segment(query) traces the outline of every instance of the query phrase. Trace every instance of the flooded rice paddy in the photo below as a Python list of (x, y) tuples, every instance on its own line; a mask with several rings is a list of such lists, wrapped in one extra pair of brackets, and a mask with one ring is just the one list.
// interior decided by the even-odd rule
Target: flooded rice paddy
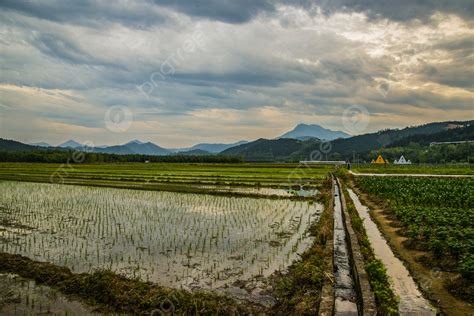
[(258, 276), (266, 277), (278, 270), (285, 270), (312, 242), (312, 238), (306, 235), (308, 226), (319, 219), (322, 208), (321, 204), (285, 199), (277, 200), (163, 192), (16, 182), (0, 182), (0, 251), (24, 255), (34, 260), (45, 261), (70, 268), (73, 272), (89, 272), (95, 269), (104, 268), (129, 276), (171, 287), (193, 289), (217, 289), (226, 287), (236, 281), (251, 280)]

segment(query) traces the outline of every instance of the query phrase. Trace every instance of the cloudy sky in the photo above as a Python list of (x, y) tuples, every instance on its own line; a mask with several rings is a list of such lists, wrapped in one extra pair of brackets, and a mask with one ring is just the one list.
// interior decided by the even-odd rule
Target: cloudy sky
[[(124, 143), (135, 138), (168, 147), (188, 146), (200, 142), (228, 142), (276, 137), (300, 123), (314, 123), (353, 134), (436, 121), (474, 119), (474, 88), (473, 67), (474, 37), (473, 24), (474, 2), (470, 0), (293, 0), (155, 0), (120, 1), (0, 0), (0, 137), (29, 142), (46, 141), (54, 145), (71, 138), (81, 142), (92, 141), (95, 145)], [(362, 128), (350, 128), (360, 115), (367, 116)]]

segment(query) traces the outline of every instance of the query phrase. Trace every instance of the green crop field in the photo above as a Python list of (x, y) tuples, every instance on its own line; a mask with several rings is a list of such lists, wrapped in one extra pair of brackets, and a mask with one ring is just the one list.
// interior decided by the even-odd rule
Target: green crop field
[(416, 164), (410, 165), (395, 165), (391, 164), (387, 165), (382, 165), (366, 164), (364, 165), (353, 165), (352, 170), (359, 173), (394, 174), (430, 174), (437, 175), (435, 174), (454, 175), (474, 175), (474, 166), (471, 164), (445, 165)]
[(432, 256), (426, 263), (441, 269), (460, 273), (465, 280), (474, 280), (474, 274), (474, 179), (468, 178), (438, 178), (370, 177), (358, 177), (357, 182), (363, 190), (376, 197), (387, 202), (390, 210), (396, 217), (403, 227), (402, 233), (410, 239), (408, 245), (416, 249), (429, 250)]

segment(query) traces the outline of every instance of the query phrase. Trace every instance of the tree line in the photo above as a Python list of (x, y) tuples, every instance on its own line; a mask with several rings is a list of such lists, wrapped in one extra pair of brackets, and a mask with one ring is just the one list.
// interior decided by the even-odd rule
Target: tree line
[(0, 162), (19, 162), (42, 163), (111, 163), (148, 162), (179, 163), (239, 163), (243, 162), (243, 158), (235, 156), (213, 155), (178, 155), (158, 156), (152, 155), (130, 154), (126, 155), (110, 154), (90, 152), (80, 152), (73, 150), (39, 150), (35, 151), (0, 151)]

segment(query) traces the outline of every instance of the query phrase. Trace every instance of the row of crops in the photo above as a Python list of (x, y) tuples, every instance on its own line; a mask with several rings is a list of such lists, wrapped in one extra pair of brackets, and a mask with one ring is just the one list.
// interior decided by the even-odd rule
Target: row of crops
[(468, 164), (422, 164), (400, 165), (391, 164), (387, 165), (363, 164), (355, 164), (351, 167), (353, 171), (361, 173), (390, 174), (432, 174), (455, 175), (470, 175), (474, 174), (474, 167)]
[(247, 280), (257, 276), (267, 276), (277, 270), (285, 270), (312, 242), (312, 238), (306, 235), (309, 225), (317, 221), (322, 210), (322, 205), (305, 201), (263, 199), (135, 190), (4, 181), (0, 185), (0, 252), (13, 253), (71, 268), (74, 272), (88, 272), (98, 268), (110, 269), (119, 273), (173, 287), (219, 288), (240, 280)]
[(208, 165), (190, 164), (146, 164), (142, 163), (106, 165), (66, 164), (29, 164), (1, 163), (0, 168), (0, 179), (62, 183), (66, 181), (81, 184), (107, 182), (143, 184), (172, 184), (185, 185), (189, 184), (276, 187), (285, 187), (302, 184), (317, 186), (326, 176), (331, 166), (313, 166), (293, 164), (262, 164), (258, 165), (250, 164)]
[(457, 271), (467, 278), (473, 279), (474, 273), (474, 179), (468, 178), (427, 178), (381, 177), (362, 177), (356, 180), (364, 191), (386, 201), (394, 214), (402, 225), (413, 246), (419, 249), (429, 249), (436, 260), (430, 264), (439, 265), (442, 269)]

